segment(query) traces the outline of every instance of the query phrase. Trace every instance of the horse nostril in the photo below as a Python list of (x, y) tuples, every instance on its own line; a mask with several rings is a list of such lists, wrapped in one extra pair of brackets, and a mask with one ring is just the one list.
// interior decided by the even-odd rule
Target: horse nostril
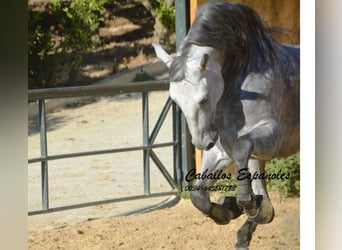
[(201, 100), (199, 103), (201, 105), (205, 104), (208, 100), (208, 96), (206, 96), (202, 99)]
[(212, 143), (209, 143), (206, 149), (207, 150), (211, 149), (215, 144), (215, 142), (210, 142)]

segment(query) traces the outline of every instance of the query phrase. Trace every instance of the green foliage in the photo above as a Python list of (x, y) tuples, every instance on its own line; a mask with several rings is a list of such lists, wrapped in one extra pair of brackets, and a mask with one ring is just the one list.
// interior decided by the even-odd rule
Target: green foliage
[(187, 190), (185, 190), (185, 188), (187, 185), (191, 185), (192, 183), (193, 182), (188, 183), (190, 182), (183, 181), (182, 184), (182, 191), (180, 193), (180, 197), (183, 199), (190, 199), (191, 193), (191, 191)]
[(191, 191), (182, 191), (180, 194), (181, 199), (190, 199), (191, 193)]
[[(64, 34), (64, 49), (67, 49), (81, 51), (86, 51), (94, 46), (98, 41), (97, 30), (100, 24), (100, 23), (104, 21), (103, 15), (104, 11), (104, 5), (108, 0), (72, 0), (69, 6), (63, 7), (62, 8), (61, 3), (56, 0), (52, 2), (50, 7), (51, 11), (56, 11), (58, 16), (60, 14), (62, 23), (65, 25)], [(62, 15), (61, 11), (63, 11), (65, 15)]]
[(294, 197), (300, 195), (300, 162), (299, 155), (295, 155), (287, 158), (277, 159), (271, 160), (266, 166), (266, 173), (277, 173), (280, 171), (283, 173), (289, 174), (291, 177), (285, 180), (271, 179), (266, 181), (268, 185), (272, 191), (276, 191), (278, 193), (283, 197)]
[[(104, 21), (103, 17), (104, 11), (104, 4), (109, 0), (73, 0), (65, 2), (54, 0), (47, 7), (48, 17), (51, 23), (49, 27), (42, 28), (42, 25), (47, 17), (40, 12), (29, 10), (29, 34), (28, 41), (29, 63), (29, 75), (33, 80), (35, 85), (39, 87), (45, 87), (46, 83), (50, 83), (55, 73), (61, 66), (68, 71), (71, 79), (81, 64), (84, 53), (95, 47), (99, 43), (98, 29), (99, 25)], [(64, 58), (64, 63), (59, 62)], [(57, 35), (60, 38), (56, 40)]]
[(150, 2), (155, 11), (157, 15), (157, 16), (163, 25), (170, 31), (175, 31), (175, 8), (174, 3), (172, 6), (168, 7), (166, 1), (164, 0), (150, 0)]
[(61, 50), (59, 51), (65, 55), (70, 52), (74, 52), (74, 57), (68, 66), (70, 70), (69, 72), (70, 78), (74, 78), (76, 72), (81, 64), (84, 53), (89, 51), (89, 49), (96, 47), (99, 41), (99, 37), (97, 33), (100, 23), (104, 21), (103, 15), (104, 11), (104, 5), (108, 0), (72, 0), (68, 6), (63, 7), (59, 1), (56, 0), (51, 3), (50, 8), (51, 12), (56, 13), (60, 20), (63, 30), (63, 39), (60, 46)]
[(43, 29), (42, 25), (39, 24), (40, 17), (39, 12), (35, 11), (29, 10), (28, 15), (29, 15), (28, 22), (28, 50), (29, 70), (28, 74), (39, 87), (45, 87), (46, 83), (51, 81), (53, 77), (54, 71), (53, 61), (47, 55), (53, 51), (54, 44), (51, 33)]

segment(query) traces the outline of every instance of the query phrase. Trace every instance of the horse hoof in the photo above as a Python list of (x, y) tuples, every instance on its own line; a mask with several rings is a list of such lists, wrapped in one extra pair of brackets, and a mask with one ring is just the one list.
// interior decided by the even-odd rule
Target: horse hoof
[[(274, 216), (274, 210), (272, 205), (269, 199), (263, 199), (263, 197), (262, 196), (260, 201), (259, 199), (260, 205), (259, 203), (258, 208), (256, 214), (251, 215), (246, 209), (246, 213), (248, 217), (248, 220), (258, 224), (267, 224), (271, 222), (273, 220)], [(257, 201), (258, 199), (260, 197), (257, 197)]]
[(238, 218), (242, 213), (243, 215), (243, 208), (241, 207), (237, 204), (236, 197), (220, 197), (219, 201), (218, 199), (218, 204), (219, 204), (228, 209), (231, 213), (231, 219), (233, 219)]
[(235, 250), (249, 250), (249, 248), (247, 247), (235, 247)]
[(212, 207), (210, 212), (208, 216), (212, 219), (218, 224), (221, 225), (225, 225), (229, 223), (230, 221), (232, 216), (230, 211), (226, 208), (219, 204), (213, 203), (212, 202)]
[(234, 219), (238, 217), (243, 213), (243, 209), (237, 205), (236, 201), (236, 197), (221, 197), (218, 202), (219, 203), (211, 203), (212, 205), (210, 212), (208, 216), (213, 219), (216, 223), (221, 225), (225, 225), (229, 223), (231, 219)]

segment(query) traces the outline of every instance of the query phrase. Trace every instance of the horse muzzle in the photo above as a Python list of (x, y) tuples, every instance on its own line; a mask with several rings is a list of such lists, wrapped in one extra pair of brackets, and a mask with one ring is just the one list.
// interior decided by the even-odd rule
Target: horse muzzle
[(211, 142), (210, 141), (204, 150), (206, 150), (206, 151), (211, 149), (215, 145), (217, 140), (218, 140), (218, 133), (216, 130), (215, 133), (214, 137)]
[(211, 128), (209, 132), (208, 133), (204, 133), (201, 139), (199, 140), (192, 138), (192, 144), (196, 146), (198, 149), (203, 150), (209, 150), (215, 145), (217, 141), (219, 136), (218, 132), (215, 128), (211, 126)]

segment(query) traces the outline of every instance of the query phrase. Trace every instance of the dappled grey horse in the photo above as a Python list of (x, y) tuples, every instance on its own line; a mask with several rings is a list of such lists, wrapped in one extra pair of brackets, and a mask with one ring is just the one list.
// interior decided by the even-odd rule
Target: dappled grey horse
[[(205, 4), (197, 10), (196, 17), (176, 56), (171, 56), (158, 44), (153, 44), (157, 55), (170, 69), (170, 96), (177, 104), (185, 115), (192, 138), (192, 142), (198, 149), (204, 149), (201, 173), (214, 173), (235, 162), (237, 177), (237, 196), (218, 203), (210, 202), (209, 190), (197, 189), (191, 193), (191, 200), (196, 208), (220, 224), (225, 224), (244, 213), (249, 217), (237, 233), (236, 249), (247, 249), (257, 225), (271, 222), (274, 216), (274, 212), (265, 184), (265, 161), (275, 158), (289, 156), (299, 151), (299, 47), (279, 44), (272, 37), (273, 29), (267, 28), (258, 14), (246, 5), (219, 2)], [(213, 185), (216, 180), (211, 178), (201, 178), (195, 185), (203, 187)]]

